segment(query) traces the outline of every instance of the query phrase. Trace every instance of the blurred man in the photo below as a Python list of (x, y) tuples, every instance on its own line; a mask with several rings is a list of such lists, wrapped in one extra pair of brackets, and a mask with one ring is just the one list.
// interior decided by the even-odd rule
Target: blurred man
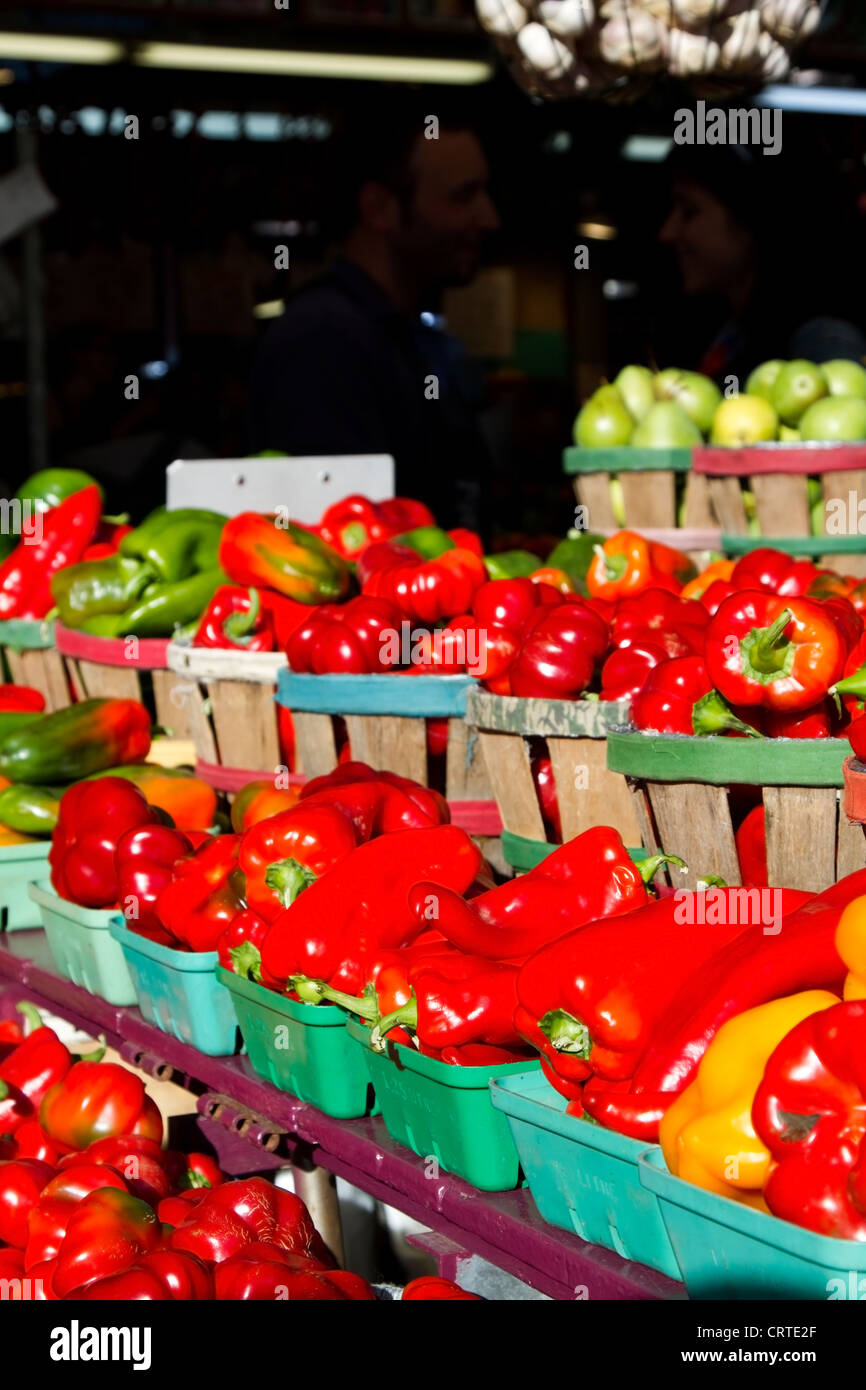
[[(499, 226), (488, 190), (488, 166), (477, 135), (459, 119), (408, 114), (393, 100), (381, 118), (358, 118), (329, 174), (339, 197), (334, 221), (340, 250), (326, 274), (296, 294), (263, 341), (253, 375), (250, 398), (252, 446), (298, 454), (390, 453), (395, 457), (397, 491), (424, 499), (444, 525), (479, 525), (488, 457), (461, 374), (458, 344), (429, 323), (445, 288), (469, 284), (478, 269), (486, 236)], [(427, 110), (436, 111), (437, 99), (431, 96)]]

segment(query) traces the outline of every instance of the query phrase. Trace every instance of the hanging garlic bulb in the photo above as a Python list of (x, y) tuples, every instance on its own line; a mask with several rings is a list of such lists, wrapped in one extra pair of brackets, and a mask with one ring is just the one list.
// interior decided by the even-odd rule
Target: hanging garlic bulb
[(671, 29), (668, 35), (666, 48), (668, 69), (673, 76), (684, 77), (711, 71), (718, 65), (720, 51), (718, 42), (704, 35), (694, 33), (681, 29)]
[(769, 34), (765, 32), (761, 36), (758, 47), (761, 59), (761, 70), (765, 78), (769, 81), (781, 81), (788, 75), (791, 65), (790, 56), (786, 48)]
[(485, 31), (498, 37), (513, 38), (526, 25), (529, 17), (526, 10), (519, 0), (476, 0), (476, 11), (478, 19)]
[(759, 67), (761, 60), (758, 46), (762, 31), (759, 10), (750, 9), (714, 27), (713, 36), (720, 42), (720, 65), (722, 69), (738, 72), (751, 72)]
[(670, 0), (670, 6), (676, 24), (685, 28), (701, 28), (723, 17), (726, 11), (726, 0)]
[(815, 31), (821, 20), (821, 6), (813, 0), (758, 0), (763, 26), (776, 38), (785, 42), (800, 41)]
[(645, 11), (629, 6), (606, 21), (600, 32), (598, 40), (600, 54), (605, 61), (619, 68), (650, 70), (661, 65), (663, 60), (665, 30), (661, 23)]
[(540, 0), (536, 7), (539, 18), (551, 33), (560, 38), (574, 40), (579, 38), (591, 28), (595, 19), (595, 8), (593, 0)]
[(530, 22), (517, 34), (517, 44), (523, 58), (534, 70), (548, 79), (555, 81), (566, 77), (574, 69), (575, 59), (572, 50), (559, 39), (555, 37), (540, 23)]

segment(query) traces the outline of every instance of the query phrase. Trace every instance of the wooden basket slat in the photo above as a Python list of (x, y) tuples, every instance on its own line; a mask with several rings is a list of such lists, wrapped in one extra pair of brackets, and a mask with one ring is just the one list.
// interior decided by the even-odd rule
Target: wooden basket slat
[(687, 873), (672, 868), (670, 875), (673, 887), (694, 889), (703, 875), (719, 875), (729, 886), (740, 886), (741, 878), (727, 789), (703, 783), (649, 783), (647, 789), (663, 852), (680, 856), (688, 866)]
[(622, 490), (624, 515), (628, 526), (661, 527), (674, 527), (676, 523), (676, 500), (674, 474), (670, 471), (622, 473), (618, 477)]
[(766, 831), (768, 874), (770, 886), (787, 886), (804, 891), (821, 892), (836, 880), (836, 830), (838, 791), (833, 788), (766, 787), (763, 792)]
[(709, 477), (708, 481), (711, 503), (716, 522), (724, 533), (732, 535), (748, 535), (748, 520), (739, 479), (734, 477)]
[(138, 670), (133, 667), (110, 666), (67, 657), (67, 670), (71, 667), (77, 676), (83, 693), (82, 698), (112, 698), (141, 700), (142, 696), (141, 682)]
[(836, 876), (837, 880), (866, 866), (866, 837), (863, 826), (858, 822), (849, 822), (845, 814), (843, 806), (840, 801), (836, 853)]
[(326, 775), (336, 767), (338, 755), (334, 729), (333, 715), (293, 711), (292, 716), (294, 727), (298, 769), (308, 779)]
[(220, 764), (226, 767), (244, 768), (251, 771), (272, 772), (281, 762), (273, 690), (265, 685), (236, 681), (209, 681), (207, 688)]
[(220, 760), (205, 688), (194, 680), (179, 681), (175, 689), (175, 701), (182, 701), (182, 716), (186, 731), (186, 737), (191, 738), (194, 744), (197, 758), (204, 763), (216, 764)]
[(762, 537), (769, 539), (811, 535), (811, 511), (809, 503), (807, 477), (800, 475), (774, 474), (763, 474), (750, 477), (750, 485), (755, 497), (756, 511)]
[(448, 721), (448, 738), (446, 752), (446, 787), (448, 800), (493, 800), (493, 791), (477, 733), (462, 719), (453, 718)]
[(189, 681), (169, 670), (153, 670), (151, 674), (156, 721), (160, 725), (171, 730), (173, 737), (179, 739), (189, 739), (194, 737), (190, 721), (190, 703), (185, 697), (185, 688)]
[(71, 703), (70, 688), (62, 657), (52, 648), (27, 650), (18, 650), (8, 647), (4, 649), (11, 678), (15, 684), (29, 686), (40, 691), (46, 702), (46, 712), (52, 712), (66, 707)]
[(705, 476), (689, 472), (686, 479), (683, 514), (683, 529), (712, 529), (718, 525), (713, 510), (708, 480)]
[(426, 721), (420, 718), (376, 715), (345, 715), (346, 725), (353, 760), (363, 762), (380, 771), (391, 771), (427, 785), (427, 760)]
[(507, 733), (479, 731), (479, 738), (485, 762), (501, 816), (504, 828), (526, 838), (544, 841), (546, 836), (531, 768), (528, 746), (522, 737)]
[(574, 484), (575, 494), (578, 502), (587, 508), (589, 521), (589, 529), (602, 531), (608, 529), (617, 529), (618, 523), (614, 511), (610, 487), (610, 475), (600, 474), (575, 474)]
[(588, 738), (570, 739), (548, 738), (547, 743), (559, 808), (563, 839), (570, 839), (595, 825), (610, 825), (617, 829), (627, 846), (638, 846), (640, 833), (630, 795), (624, 776), (607, 770), (605, 740)]
[(653, 818), (652, 809), (644, 782), (626, 778), (626, 784), (631, 798), (633, 811), (638, 829), (638, 837), (635, 842), (635, 847), (642, 846), (649, 856), (661, 853), (660, 839)]

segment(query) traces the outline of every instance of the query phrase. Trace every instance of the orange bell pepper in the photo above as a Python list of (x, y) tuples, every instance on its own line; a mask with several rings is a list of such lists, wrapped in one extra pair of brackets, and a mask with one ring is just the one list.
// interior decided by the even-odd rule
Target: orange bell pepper
[(277, 787), (273, 779), (258, 779), (247, 784), (235, 795), (231, 809), (231, 820), (233, 828), (238, 835), (262, 821), (292, 808), (298, 801), (300, 794), (300, 786)]
[(564, 594), (572, 594), (576, 592), (570, 578), (563, 569), (555, 567), (542, 567), (532, 572), (529, 577), (533, 583), (546, 583)]
[(843, 997), (845, 1001), (866, 999), (866, 895), (852, 900), (841, 914), (834, 943), (849, 972), (844, 982)]
[(724, 582), (729, 581), (737, 561), (720, 560), (712, 563), (693, 579), (686, 583), (679, 596), (684, 599), (700, 599), (706, 592), (712, 583), (718, 580)]
[(679, 593), (683, 585), (669, 569), (660, 569), (653, 559), (653, 549), (667, 551), (667, 547), (657, 547), (634, 531), (624, 530), (612, 536), (601, 545), (594, 546), (594, 556), (587, 573), (586, 582), (591, 597), (613, 601), (640, 593), (651, 587)]

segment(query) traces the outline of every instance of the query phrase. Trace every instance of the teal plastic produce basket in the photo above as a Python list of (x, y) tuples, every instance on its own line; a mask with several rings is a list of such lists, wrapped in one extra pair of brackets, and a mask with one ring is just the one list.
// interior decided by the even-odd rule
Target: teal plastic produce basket
[(39, 910), (28, 891), (31, 883), (45, 878), (50, 840), (0, 847), (0, 922), (3, 930), (10, 931), (37, 927), (41, 924)]
[(118, 915), (114, 909), (86, 909), (59, 897), (47, 880), (30, 884), (29, 895), (38, 906), (50, 949), (59, 973), (79, 986), (117, 1006), (134, 1005), (137, 1001), (136, 992), (121, 946), (111, 935), (110, 924)]
[(490, 1103), (490, 1082), (526, 1070), (526, 1062), (487, 1067), (456, 1067), (422, 1055), (413, 1048), (388, 1043), (385, 1053), (370, 1048), (370, 1030), (351, 1017), (347, 1022), (348, 1033), (364, 1058), (389, 1136), (422, 1157), (435, 1159), (442, 1169), (457, 1174), (482, 1190), (501, 1191), (516, 1187), (519, 1180), (519, 1158), (507, 1121)]
[(700, 1299), (755, 1300), (838, 1300), (866, 1298), (866, 1243), (822, 1236), (689, 1183), (668, 1172), (660, 1148), (645, 1150), (639, 1161), (640, 1178), (645, 1190), (656, 1197), (690, 1297)]
[(368, 1074), (363, 1058), (346, 1033), (345, 1013), (335, 1005), (311, 1005), (292, 1000), (217, 966), (216, 975), (231, 1001), (253, 1071), (266, 1080), (335, 1118), (350, 1119), (374, 1113)]
[(491, 1103), (507, 1117), (529, 1189), (543, 1218), (552, 1224), (575, 1232), (579, 1237), (679, 1280), (681, 1274), (656, 1196), (641, 1184), (638, 1160), (646, 1144), (566, 1113), (567, 1102), (537, 1070), (495, 1079), (491, 1083)]
[(215, 977), (214, 970), (218, 960), (217, 952), (185, 952), (154, 942), (130, 930), (121, 919), (115, 918), (110, 924), (110, 935), (121, 947), (137, 996), (138, 1005), (143, 1016), (162, 1030), (212, 1056), (232, 1055), (237, 1049), (237, 1021), (231, 999)]

